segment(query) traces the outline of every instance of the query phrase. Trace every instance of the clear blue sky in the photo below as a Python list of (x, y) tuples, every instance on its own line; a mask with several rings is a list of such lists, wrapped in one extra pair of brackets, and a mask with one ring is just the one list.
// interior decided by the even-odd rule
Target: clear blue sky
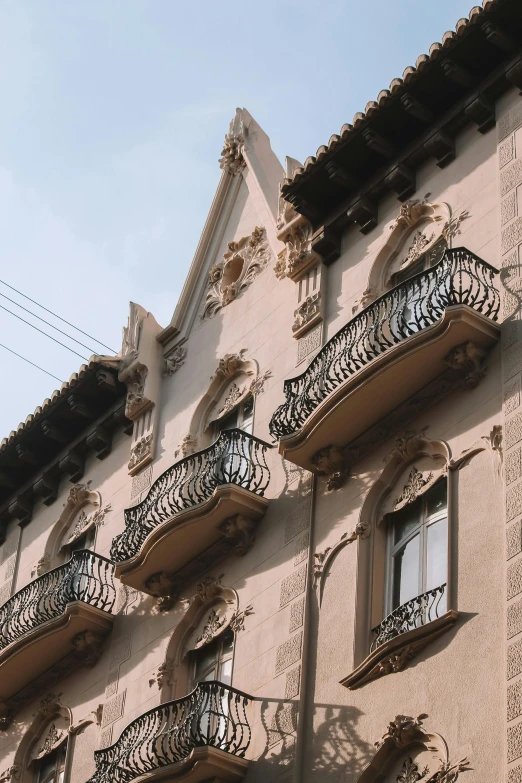
[[(281, 162), (287, 154), (303, 161), (384, 88), (472, 7), (470, 0), (365, 0), (268, 0), (230, 4), (206, 0), (0, 0), (0, 208), (1, 278), (118, 350), (130, 299), (152, 311), (163, 326), (170, 320), (220, 175), (218, 163), (223, 138), (236, 106), (245, 106), (269, 135)], [(3, 381), (0, 411), (0, 439), (24, 419), (60, 384), (0, 348)], [(0, 309), (0, 341), (65, 380), (83, 362)], [(16, 308), (0, 297), (0, 305)], [(0, 293), (14, 295), (0, 284)]]

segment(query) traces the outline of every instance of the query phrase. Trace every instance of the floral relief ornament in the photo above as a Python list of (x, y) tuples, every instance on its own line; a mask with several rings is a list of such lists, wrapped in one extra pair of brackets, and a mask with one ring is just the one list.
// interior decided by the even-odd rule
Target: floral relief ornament
[(433, 480), (433, 473), (430, 472), (425, 479), (423, 475), (414, 465), (400, 496), (395, 500), (394, 509), (398, 510), (415, 501), (424, 488)]
[(39, 755), (46, 755), (52, 752), (56, 746), (64, 736), (64, 732), (62, 731), (58, 732), (54, 723), (51, 724), (49, 732), (43, 744), (38, 751)]
[(152, 432), (135, 443), (131, 451), (131, 457), (128, 465), (129, 471), (136, 467), (151, 454), (152, 436)]
[(218, 635), (225, 622), (225, 618), (220, 618), (215, 609), (212, 609), (203, 628), (202, 635), (196, 639), (196, 646), (199, 647), (208, 644)]
[(94, 513), (88, 516), (83, 509), (80, 513), (78, 519), (68, 538), (68, 543), (79, 537), (86, 529), (92, 526), (99, 527), (103, 525), (107, 513), (112, 510), (112, 506), (109, 502), (105, 507), (97, 509)]
[(234, 300), (242, 290), (249, 286), (255, 278), (266, 266), (271, 256), (265, 229), (261, 227), (256, 227), (250, 236), (241, 238), (238, 242), (230, 242), (227, 250), (220, 261), (214, 264), (210, 270), (208, 280), (209, 289), (206, 296), (202, 318), (210, 318)]
[(164, 377), (170, 377), (183, 365), (187, 354), (186, 348), (182, 345), (177, 347), (164, 359), (163, 372)]

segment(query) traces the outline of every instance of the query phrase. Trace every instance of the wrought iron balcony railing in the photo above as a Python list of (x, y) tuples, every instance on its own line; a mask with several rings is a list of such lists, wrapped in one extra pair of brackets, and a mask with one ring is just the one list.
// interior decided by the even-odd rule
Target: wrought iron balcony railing
[(81, 550), (73, 554), (71, 560), (37, 578), (19, 591), (0, 607), (0, 650), (41, 625), (64, 614), (69, 604), (76, 601), (80, 601), (109, 613), (112, 611), (115, 599), (115, 590), (113, 580), (114, 565), (109, 560), (88, 550)]
[(492, 320), (497, 320), (500, 301), (495, 281), (498, 271), (465, 248), (449, 249), (437, 265), (412, 277), (386, 293), (359, 313), (329, 340), (302, 374), (284, 382), (285, 402), (277, 408), (270, 421), (270, 432), (276, 439), (298, 431), (322, 401), (353, 374), (389, 349), (422, 330), (436, 323), (443, 315), (446, 308), (455, 305), (466, 305)]
[(153, 484), (146, 498), (139, 504), (125, 511), (125, 530), (113, 540), (110, 555), (115, 562), (125, 561), (137, 554), (148, 535), (158, 526), (183, 510), (194, 507), (210, 498), (218, 486), (233, 484), (263, 496), (270, 480), (270, 473), (266, 460), (266, 451), (273, 446), (238, 429), (231, 429), (220, 434), (217, 440), (207, 449), (184, 458), (165, 471)]
[(390, 640), (400, 635), (431, 622), (441, 616), (446, 610), (446, 583), (414, 598), (400, 606), (389, 614), (379, 625), (372, 629), (374, 636), (370, 649), (371, 653)]
[(246, 712), (250, 697), (234, 688), (216, 681), (201, 683), (186, 697), (160, 705), (137, 718), (128, 725), (114, 744), (106, 749), (95, 751), (96, 771), (87, 783), (127, 783), (142, 775), (186, 759), (194, 748), (211, 746), (243, 758), (250, 744), (251, 732)]

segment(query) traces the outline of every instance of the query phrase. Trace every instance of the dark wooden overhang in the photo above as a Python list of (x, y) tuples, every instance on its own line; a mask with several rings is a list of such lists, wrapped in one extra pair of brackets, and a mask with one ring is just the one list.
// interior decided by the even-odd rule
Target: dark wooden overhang
[(86, 366), (47, 401), (0, 445), (0, 541), (3, 540), (7, 520), (15, 518), (25, 525), (30, 521), (35, 500), (40, 497), (47, 506), (56, 500), (61, 478), (65, 477), (74, 483), (83, 477), (86, 453), (91, 452), (101, 459), (110, 454), (113, 434), (117, 428), (123, 427), (127, 433), (132, 433), (132, 422), (125, 417), (125, 401), (126, 387), (118, 379), (116, 369), (92, 359)]
[(485, 133), (495, 125), (495, 103), (501, 95), (514, 86), (522, 90), (522, 0), (494, 0), (485, 4), (486, 11), (475, 7), (468, 20), (460, 20), (455, 34), (446, 34), (441, 45), (432, 45), (429, 55), (418, 57), (416, 68), (407, 68), (402, 79), (393, 80), (390, 91), (382, 91), (377, 102), (366, 105), (366, 114), (357, 115), (353, 125), (344, 125), (340, 136), (332, 136), (328, 146), (320, 147), (315, 158), (308, 158), (303, 168), (281, 186), (284, 198), (311, 221), (316, 231), (314, 246), (328, 264), (339, 256), (338, 236), (349, 223), (356, 223), (364, 234), (377, 224), (379, 199), (391, 192), (404, 202), (416, 191), (415, 170), (431, 158), (442, 168), (455, 158), (455, 137), (465, 126), (474, 124), (479, 132)]

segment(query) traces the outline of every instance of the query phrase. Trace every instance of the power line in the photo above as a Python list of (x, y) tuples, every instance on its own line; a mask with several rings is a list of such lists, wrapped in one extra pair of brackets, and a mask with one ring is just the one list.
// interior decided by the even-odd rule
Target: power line
[(44, 323), (62, 334), (79, 345), (85, 348), (95, 354), (98, 352), (91, 347), (82, 343), (54, 325), (37, 315), (14, 300), (1, 293), (0, 292), (0, 296), (6, 299), (20, 308), (31, 315)]
[(4, 281), (0, 279), (0, 283), (6, 286), (26, 299), (52, 315), (77, 331), (85, 335), (85, 336), (101, 345), (114, 354), (118, 353), (116, 351), (82, 330), (72, 324), (49, 309), (40, 304), (36, 300), (32, 299)]
[(28, 325), (39, 332), (76, 355), (88, 362), (88, 358), (83, 356), (72, 349), (52, 336), (48, 334), (17, 314), (13, 312), (1, 305), (0, 304), (0, 309), (1, 309), (7, 312)]
[(21, 355), (4, 345), (0, 343), (0, 347), (4, 349), (13, 354), (19, 358), (30, 364), (34, 367), (40, 370), (50, 376), (56, 380), (60, 383), (64, 383), (59, 378), (28, 359)]

